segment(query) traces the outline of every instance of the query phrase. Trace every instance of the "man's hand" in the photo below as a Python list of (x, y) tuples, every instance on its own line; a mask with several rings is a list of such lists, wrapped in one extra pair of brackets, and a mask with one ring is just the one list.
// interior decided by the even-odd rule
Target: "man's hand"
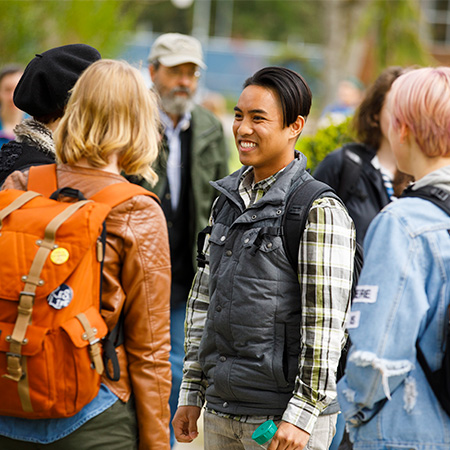
[(287, 422), (282, 421), (279, 426), (277, 431), (272, 440), (268, 450), (303, 450), (309, 440), (310, 434), (299, 428)]
[(201, 412), (201, 408), (196, 406), (180, 406), (177, 410), (172, 421), (173, 430), (177, 441), (183, 443), (188, 443), (193, 441), (198, 435), (197, 425), (197, 421), (199, 417)]

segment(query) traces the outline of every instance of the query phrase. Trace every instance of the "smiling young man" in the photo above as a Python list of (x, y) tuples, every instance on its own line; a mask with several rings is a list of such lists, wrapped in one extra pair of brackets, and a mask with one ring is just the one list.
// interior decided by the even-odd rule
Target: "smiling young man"
[(211, 184), (227, 198), (220, 209), (214, 206), (203, 249), (208, 263), (197, 272), (187, 305), (184, 374), (178, 409), (172, 422), (178, 442), (189, 442), (197, 436), (197, 418), (206, 399), (206, 410), (204, 415), (205, 449), (254, 449), (262, 447), (250, 439), (254, 430), (269, 418), (278, 424), (278, 430), (269, 446), (269, 450), (298, 449), (327, 450), (333, 436), (338, 409), (336, 401), (336, 371), (344, 338), (344, 326), (351, 290), (355, 241), (354, 226), (344, 207), (335, 198), (323, 197), (313, 203), (298, 252), (298, 273), (293, 272), (282, 243), (280, 229), (287, 198), (302, 183), (310, 177), (306, 170), (306, 158), (294, 149), (310, 110), (311, 92), (303, 78), (293, 71), (278, 67), (269, 67), (260, 70), (246, 81), (235, 110), (233, 129), (242, 168), (229, 176)]

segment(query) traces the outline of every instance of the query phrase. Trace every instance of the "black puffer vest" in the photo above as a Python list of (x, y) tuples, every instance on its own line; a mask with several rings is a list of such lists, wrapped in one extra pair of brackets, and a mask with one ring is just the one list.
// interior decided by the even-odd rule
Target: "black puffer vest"
[(238, 187), (243, 169), (217, 182), (211, 184), (229, 198), (215, 219), (210, 238), (210, 303), (206, 324), (199, 351), (199, 359), (209, 384), (206, 393), (208, 407), (223, 413), (261, 415), (282, 415), (293, 392), (300, 350), (300, 330), (301, 306), (299, 281), (287, 258), (280, 234), (281, 221), (288, 195), (300, 184), (311, 176), (305, 171), (306, 159), (300, 154), (284, 171), (263, 198), (246, 210), (238, 192)]

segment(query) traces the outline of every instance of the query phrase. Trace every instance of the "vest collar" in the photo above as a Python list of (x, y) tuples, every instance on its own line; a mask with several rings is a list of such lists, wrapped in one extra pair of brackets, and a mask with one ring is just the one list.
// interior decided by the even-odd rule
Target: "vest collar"
[[(257, 208), (269, 204), (279, 205), (285, 202), (287, 196), (293, 185), (301, 181), (306, 173), (306, 157), (301, 153), (295, 150), (295, 158), (282, 172), (266, 194), (255, 204), (250, 208)], [(211, 185), (220, 192), (223, 193), (242, 209), (244, 208), (242, 200), (239, 195), (239, 185), (242, 175), (249, 167), (243, 166), (239, 170), (220, 180), (210, 182)]]

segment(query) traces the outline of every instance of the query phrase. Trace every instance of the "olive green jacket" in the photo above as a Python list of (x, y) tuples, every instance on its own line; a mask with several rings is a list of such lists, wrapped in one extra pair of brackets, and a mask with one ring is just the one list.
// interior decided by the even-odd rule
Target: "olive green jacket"
[[(194, 268), (196, 268), (196, 242), (198, 233), (208, 224), (212, 203), (218, 195), (217, 191), (208, 183), (222, 178), (229, 174), (228, 165), (229, 156), (221, 122), (210, 112), (197, 104), (192, 111), (191, 125), (192, 129), (191, 155), (191, 191), (189, 195), (190, 217), (195, 219), (188, 224), (190, 231)], [(168, 145), (163, 145), (157, 160), (153, 167), (159, 178), (158, 183), (152, 188), (144, 181), (139, 183), (159, 196), (163, 196), (167, 180), (166, 170), (168, 155)]]

